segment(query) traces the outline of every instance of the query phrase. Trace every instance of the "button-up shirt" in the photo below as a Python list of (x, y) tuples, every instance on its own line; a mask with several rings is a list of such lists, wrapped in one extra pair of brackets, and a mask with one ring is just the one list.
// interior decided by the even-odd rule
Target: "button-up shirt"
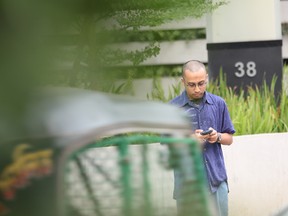
[[(210, 127), (214, 128), (217, 132), (224, 133), (234, 134), (235, 130), (230, 118), (230, 116), (224, 99), (216, 95), (206, 92), (200, 104), (196, 104), (189, 100), (186, 91), (183, 91), (182, 94), (171, 100), (169, 103), (181, 108), (187, 113), (191, 120), (191, 128), (194, 133), (194, 129), (201, 129), (206, 130)], [(213, 194), (221, 183), (221, 182), (226, 181), (227, 183), (227, 177), (223, 154), (222, 149), (220, 143), (213, 143), (205, 142), (203, 146), (203, 156), (204, 164), (210, 189)], [(177, 194), (179, 193), (179, 176), (175, 175), (175, 179), (174, 198), (178, 199), (177, 198)]]

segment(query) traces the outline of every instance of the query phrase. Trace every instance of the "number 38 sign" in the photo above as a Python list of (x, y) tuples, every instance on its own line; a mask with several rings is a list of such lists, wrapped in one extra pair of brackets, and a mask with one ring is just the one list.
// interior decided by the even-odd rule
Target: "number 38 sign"
[(236, 69), (237, 67), (237, 71), (235, 71), (235, 76), (240, 77), (244, 77), (245, 75), (251, 77), (253, 77), (257, 75), (256, 64), (256, 63), (252, 61), (248, 61), (246, 65), (242, 62), (236, 62), (235, 65)]
[(217, 78), (221, 70), (226, 77), (228, 86), (238, 89), (242, 86), (245, 90), (246, 86), (262, 86), (264, 80), (269, 86), (274, 76), (277, 77), (275, 93), (280, 93), (282, 88), (282, 70), (283, 66), (282, 59), (282, 40), (274, 40), (272, 41), (244, 42), (224, 43), (211, 43), (207, 44), (208, 54), (208, 63), (209, 77), (213, 79)]

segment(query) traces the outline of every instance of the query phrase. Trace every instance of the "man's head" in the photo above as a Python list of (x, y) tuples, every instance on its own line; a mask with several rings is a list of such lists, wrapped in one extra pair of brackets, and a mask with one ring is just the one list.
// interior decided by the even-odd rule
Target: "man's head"
[(189, 98), (193, 100), (196, 99), (201, 99), (203, 96), (206, 90), (206, 86), (208, 79), (208, 74), (207, 74), (205, 65), (199, 61), (195, 60), (192, 60), (185, 63), (182, 68), (182, 82), (184, 85), (186, 91)]

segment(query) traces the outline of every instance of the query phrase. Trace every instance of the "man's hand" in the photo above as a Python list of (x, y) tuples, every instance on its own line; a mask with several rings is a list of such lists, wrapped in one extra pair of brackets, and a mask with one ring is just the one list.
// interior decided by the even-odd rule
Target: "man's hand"
[(202, 133), (203, 131), (204, 130), (200, 129), (195, 130), (195, 136), (200, 140), (203, 142), (208, 141), (210, 143), (214, 143), (216, 142), (218, 137), (217, 132), (216, 130), (211, 127), (209, 129), (213, 131), (209, 134), (205, 135), (201, 135), (201, 131)]

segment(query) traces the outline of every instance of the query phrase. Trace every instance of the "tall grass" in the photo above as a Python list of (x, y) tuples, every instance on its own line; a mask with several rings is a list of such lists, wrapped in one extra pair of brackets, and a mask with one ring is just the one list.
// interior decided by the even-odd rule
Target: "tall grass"
[(153, 88), (151, 93), (146, 96), (148, 100), (156, 100), (161, 101), (166, 103), (170, 101), (173, 98), (181, 94), (182, 89), (183, 91), (182, 84), (179, 80), (179, 82), (168, 87), (168, 96), (166, 93), (164, 89), (163, 90), (162, 82), (160, 77), (153, 77)]
[[(209, 82), (207, 89), (207, 91), (220, 96), (224, 98), (228, 107), (232, 121), (236, 130), (236, 135), (284, 132), (288, 132), (288, 100), (285, 88), (283, 87), (282, 93), (278, 99), (278, 101), (275, 97), (274, 91), (276, 82), (276, 77), (273, 78), (269, 87), (265, 81), (260, 87), (255, 87), (249, 86), (245, 92), (243, 89), (237, 89), (237, 94), (235, 88), (227, 87), (225, 74), (221, 73), (218, 79)], [(180, 94), (181, 86), (180, 82), (170, 88), (168, 96), (165, 93), (161, 85), (160, 79), (154, 80), (154, 85), (153, 92), (146, 97), (150, 100), (159, 100), (165, 102)]]
[[(217, 80), (209, 81), (209, 85), (207, 87), (207, 91), (220, 96), (224, 98), (230, 113), (231, 118), (236, 130), (236, 135), (283, 132), (288, 132), (288, 100), (287, 96), (288, 92), (288, 88), (285, 82), (285, 75), (288, 79), (288, 68), (285, 64), (283, 70), (284, 73), (282, 93), (278, 99), (275, 98), (274, 92), (276, 81), (276, 77), (274, 77), (269, 87), (265, 82), (259, 87), (248, 87), (246, 92), (245, 90), (232, 88), (227, 86), (226, 77), (221, 72)], [(173, 98), (180, 94), (183, 89), (181, 83), (181, 81), (169, 87), (168, 96), (164, 91), (161, 80), (161, 77), (153, 77), (153, 89), (151, 94), (147, 94), (147, 99), (161, 101), (166, 103)], [(124, 85), (114, 89), (115, 92), (122, 92)]]
[(271, 82), (270, 88), (265, 81), (261, 87), (248, 87), (246, 92), (242, 89), (238, 90), (236, 94), (234, 89), (227, 87), (225, 77), (221, 74), (217, 80), (210, 82), (207, 90), (224, 98), (227, 104), (231, 118), (236, 130), (236, 135), (253, 134), (265, 133), (286, 132), (288, 131), (288, 101), (284, 89), (283, 90), (281, 96), (277, 102), (274, 92), (276, 80), (275, 76)]

